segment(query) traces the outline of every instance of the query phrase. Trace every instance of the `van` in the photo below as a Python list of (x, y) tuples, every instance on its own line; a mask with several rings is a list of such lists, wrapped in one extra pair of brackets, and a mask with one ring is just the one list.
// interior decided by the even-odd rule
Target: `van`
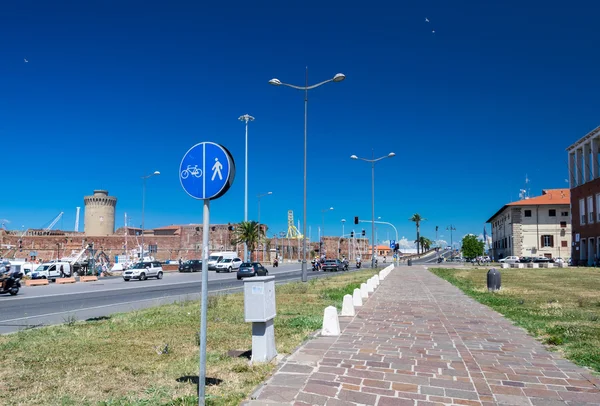
[(224, 259), (232, 259), (237, 258), (237, 253), (233, 252), (213, 252), (215, 253), (211, 253), (208, 259), (208, 269), (211, 270), (216, 270), (216, 264)]
[(64, 277), (70, 277), (72, 273), (71, 263), (65, 262), (51, 262), (49, 263), (44, 263), (39, 265), (31, 274), (32, 279), (54, 279)]

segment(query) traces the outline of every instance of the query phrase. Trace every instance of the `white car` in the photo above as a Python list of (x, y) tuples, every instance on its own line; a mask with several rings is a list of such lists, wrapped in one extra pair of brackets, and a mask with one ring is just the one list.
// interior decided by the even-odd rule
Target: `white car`
[(518, 256), (509, 256), (499, 260), (500, 263), (505, 263), (510, 264), (519, 263), (520, 261)]
[(227, 272), (232, 272), (230, 271), (235, 270), (237, 271), (242, 263), (242, 260), (239, 258), (224, 258), (216, 264), (216, 272), (218, 273), (222, 271)]
[(163, 275), (163, 270), (160, 262), (156, 261), (152, 261), (150, 262), (146, 261), (136, 263), (129, 269), (123, 272), (123, 278), (126, 282), (133, 279), (145, 280), (150, 277), (155, 277), (158, 279), (162, 279)]
[(558, 257), (554, 259), (554, 262), (558, 264), (567, 262), (563, 259), (564, 258)]

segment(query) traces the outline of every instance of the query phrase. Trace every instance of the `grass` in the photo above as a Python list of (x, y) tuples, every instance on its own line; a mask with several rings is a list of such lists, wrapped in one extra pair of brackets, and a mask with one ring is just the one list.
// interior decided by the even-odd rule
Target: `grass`
[[(95, 321), (78, 321), (73, 317), (67, 318), (64, 325), (23, 331), (0, 337), (0, 404), (55, 405), (101, 405), (105, 406), (144, 405), (197, 405), (198, 348), (200, 307), (198, 301), (188, 301), (115, 315)], [(238, 405), (272, 371), (274, 364), (250, 365), (247, 359), (227, 356), (229, 350), (251, 350), (251, 324), (243, 321), (243, 294), (210, 296), (208, 303), (207, 377), (215, 384), (207, 387), (207, 405)], [(324, 308), (330, 305), (341, 306), (342, 297), (374, 274), (371, 269), (311, 280), (307, 283), (293, 283), (276, 287), (277, 312), (275, 328), (277, 350), (279, 354), (289, 354), (315, 331), (321, 327)]]
[(489, 293), (486, 287), (486, 279), (487, 269), (456, 269), (432, 268), (431, 272), (445, 279), (478, 301), (494, 309), (527, 330), (529, 333), (577, 364), (588, 367), (600, 373), (600, 270), (596, 268), (522, 269), (501, 269), (502, 283), (501, 292)]

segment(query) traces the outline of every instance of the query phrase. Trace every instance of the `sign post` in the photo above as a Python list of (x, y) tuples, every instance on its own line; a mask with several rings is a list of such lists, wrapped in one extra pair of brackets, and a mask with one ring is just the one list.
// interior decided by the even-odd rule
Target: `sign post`
[(208, 277), (209, 236), (210, 220), (210, 201), (225, 194), (233, 182), (235, 175), (235, 163), (229, 151), (224, 147), (218, 144), (210, 142), (203, 142), (195, 145), (186, 152), (180, 164), (179, 173), (180, 182), (185, 192), (192, 197), (203, 201), (203, 239), (202, 262), (201, 308), (200, 341), (198, 400), (199, 405), (205, 405), (206, 355), (207, 327)]

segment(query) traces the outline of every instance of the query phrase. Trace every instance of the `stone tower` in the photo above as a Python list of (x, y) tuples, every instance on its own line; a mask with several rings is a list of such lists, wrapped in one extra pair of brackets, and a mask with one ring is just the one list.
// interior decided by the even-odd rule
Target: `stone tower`
[(95, 190), (93, 195), (84, 197), (85, 210), (84, 223), (84, 231), (86, 235), (93, 236), (104, 236), (114, 234), (115, 220), (115, 211), (117, 198), (112, 196), (108, 196), (108, 190)]

